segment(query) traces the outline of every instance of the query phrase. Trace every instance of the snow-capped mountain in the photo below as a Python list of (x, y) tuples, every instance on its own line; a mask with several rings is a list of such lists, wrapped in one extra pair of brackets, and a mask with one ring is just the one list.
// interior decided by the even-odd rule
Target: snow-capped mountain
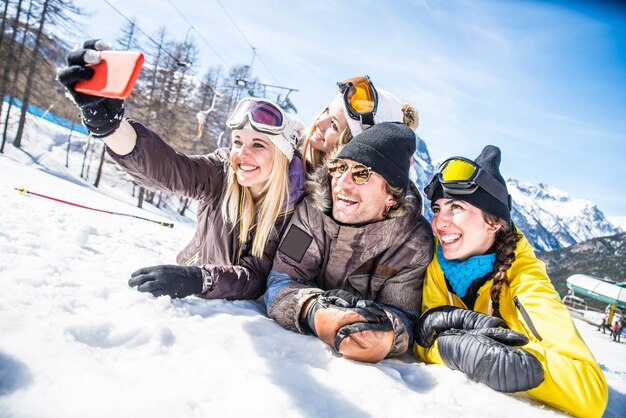
[[(423, 194), (423, 190), (426, 184), (429, 182), (433, 175), (434, 171), (434, 167), (432, 162), (425, 142), (420, 137), (416, 135), (417, 139), (416, 150), (413, 156), (412, 166), (414, 171), (410, 173), (412, 181), (416, 183), (420, 192), (422, 193), (424, 214), (429, 220), (432, 219), (432, 212), (426, 198)], [(417, 179), (413, 178), (416, 173), (417, 175)]]
[(626, 216), (612, 216), (607, 219), (612, 223), (612, 224), (619, 228), (622, 232), (626, 232)]
[[(595, 204), (589, 201), (572, 197), (560, 190), (542, 183), (535, 185), (510, 178), (506, 178), (508, 189), (513, 201), (512, 218), (515, 225), (520, 229), (535, 248), (541, 251), (547, 251), (565, 247), (594, 238), (612, 235), (619, 233), (621, 229), (608, 220)], [(436, 168), (433, 164), (425, 142), (418, 136), (416, 151), (413, 156), (413, 165), (418, 175), (418, 186), (421, 192), (431, 178)], [(425, 207), (425, 214), (428, 219), (433, 218), (427, 201)]]
[(598, 208), (590, 201), (571, 197), (567, 193), (542, 183), (538, 185), (521, 182), (515, 179), (507, 178), (507, 185), (513, 200), (513, 208), (512, 217), (515, 224), (523, 231), (538, 250), (549, 250), (566, 247), (589, 239), (617, 234), (621, 231), (610, 222)]
[(423, 139), (417, 136), (416, 150), (413, 156), (413, 165), (418, 177), (418, 183), (422, 192), (423, 188), (432, 177), (434, 170), (433, 164), (430, 157), (426, 144)]

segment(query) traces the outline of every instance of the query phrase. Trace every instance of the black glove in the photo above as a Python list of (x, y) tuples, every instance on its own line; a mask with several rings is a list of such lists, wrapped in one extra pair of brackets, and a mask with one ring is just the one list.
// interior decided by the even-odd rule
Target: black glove
[(431, 309), (424, 313), (417, 322), (415, 328), (415, 339), (416, 343), (423, 347), (431, 347), (440, 333), (452, 329), (459, 329), (466, 330), (484, 328), (489, 328), (506, 327), (506, 323), (502, 319), (477, 312), (469, 310), (446, 305)]
[(498, 328), (483, 328), (471, 330), (459, 330), (455, 329), (441, 333), (438, 338), (438, 348), (442, 359), (449, 368), (462, 371), (473, 380), (483, 383), (495, 390), (501, 392), (516, 392), (529, 390), (538, 386), (544, 379), (544, 372), (542, 366), (535, 356), (523, 349), (513, 347), (528, 344), (528, 338), (516, 331)]
[(191, 267), (172, 265), (159, 265), (161, 266), (146, 267), (133, 272), (128, 283), (132, 287), (137, 286), (137, 290), (143, 292), (149, 292), (156, 297), (164, 295), (168, 295), (173, 298), (182, 298), (191, 295), (201, 293), (203, 288), (203, 278), (202, 271), (199, 267), (191, 266)]
[(84, 42), (83, 49), (70, 52), (67, 57), (68, 67), (59, 72), (57, 78), (61, 84), (65, 87), (81, 111), (83, 123), (94, 137), (104, 137), (111, 134), (120, 126), (124, 113), (124, 101), (120, 99), (113, 99), (80, 93), (74, 90), (76, 83), (83, 80), (88, 80), (93, 76), (94, 70), (86, 64), (96, 64), (100, 62), (98, 51), (110, 49), (103, 40), (92, 40)]

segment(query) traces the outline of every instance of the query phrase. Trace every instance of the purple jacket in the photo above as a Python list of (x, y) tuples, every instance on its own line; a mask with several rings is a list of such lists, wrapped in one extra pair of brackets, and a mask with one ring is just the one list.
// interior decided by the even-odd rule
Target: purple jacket
[(132, 152), (124, 156), (117, 155), (111, 149), (107, 149), (109, 154), (137, 183), (149, 189), (169, 192), (198, 200), (197, 227), (195, 235), (177, 257), (178, 265), (201, 266), (208, 271), (214, 279), (214, 285), (212, 290), (199, 296), (209, 299), (221, 298), (230, 299), (255, 299), (264, 293), (267, 279), (281, 237), (291, 217), (296, 203), (304, 196), (305, 190), (302, 161), (298, 155), (294, 156), (289, 167), (289, 200), (276, 220), (274, 232), (270, 235), (262, 257), (255, 257), (249, 253), (255, 230), (253, 229), (247, 243), (239, 245), (239, 226), (226, 223), (221, 214), (221, 208), (229, 159), (229, 149), (223, 148), (207, 155), (187, 156), (177, 152), (163, 141), (158, 135), (137, 122), (129, 121), (137, 133), (137, 143)]

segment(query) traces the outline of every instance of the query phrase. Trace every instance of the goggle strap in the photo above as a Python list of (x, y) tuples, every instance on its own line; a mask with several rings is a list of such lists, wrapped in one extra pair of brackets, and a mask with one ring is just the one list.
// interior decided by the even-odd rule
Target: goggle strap
[(506, 190), (506, 188), (491, 175), (483, 169), (479, 169), (478, 173), (474, 180), (477, 184), (490, 194), (499, 200), (503, 203), (510, 209), (509, 202), (509, 196)]
[[(481, 187), (490, 194), (503, 203), (511, 210), (511, 196), (507, 192), (503, 185), (496, 180), (487, 172), (485, 170), (479, 169), (477, 174), (473, 181), (476, 185)], [(429, 184), (425, 187), (424, 191), (428, 199), (431, 201), (436, 188), (436, 183), (440, 184), (442, 188), (447, 189), (446, 185), (441, 182), (440, 177), (440, 173), (439, 173), (433, 177)], [(451, 194), (461, 195), (473, 193), (476, 189), (473, 187), (465, 190), (459, 189), (450, 189)]]
[(374, 112), (369, 112), (364, 114), (360, 114), (360, 122), (363, 127), (368, 127), (368, 128), (374, 125), (375, 124), (374, 119)]
[(432, 200), (435, 188), (435, 183), (438, 182), (438, 177), (435, 175), (424, 189), (424, 191), (428, 200)]

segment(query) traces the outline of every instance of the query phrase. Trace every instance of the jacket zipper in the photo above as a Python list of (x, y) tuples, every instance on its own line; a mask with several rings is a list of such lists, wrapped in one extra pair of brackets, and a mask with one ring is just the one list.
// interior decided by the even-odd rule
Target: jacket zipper
[[(234, 265), (239, 265), (243, 250), (243, 247), (245, 243), (243, 244), (239, 244), (237, 253)], [(294, 209), (293, 208), (282, 212), (279, 212), (275, 221), (276, 222), (277, 221), (279, 217), (283, 217), (288, 214), (294, 211)], [(250, 234), (256, 226), (256, 223), (254, 223), (250, 228)], [(241, 233), (241, 212), (240, 215), (240, 220), (239, 224), (240, 224), (239, 230)], [(240, 202), (240, 212), (241, 210), (241, 206), (242, 202)]]
[(517, 296), (516, 295), (513, 299), (514, 303), (516, 307), (520, 312), (523, 318), (533, 335), (540, 341), (542, 341), (542, 339), (535, 327), (528, 313), (522, 304), (519, 300)]
[(191, 266), (195, 265), (198, 260), (200, 253), (198, 250), (195, 254), (193, 254), (190, 258), (189, 257), (185, 263), (186, 266)]

